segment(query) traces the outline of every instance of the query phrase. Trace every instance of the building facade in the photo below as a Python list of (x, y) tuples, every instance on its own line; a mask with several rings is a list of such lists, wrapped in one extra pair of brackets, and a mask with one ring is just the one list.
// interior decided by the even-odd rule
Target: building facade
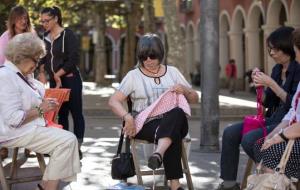
[[(241, 90), (246, 89), (247, 85), (245, 81), (245, 72), (256, 67), (270, 74), (274, 63), (272, 59), (268, 55), (265, 42), (270, 33), (280, 26), (291, 26), (296, 28), (300, 27), (300, 0), (219, 0), (219, 32), (220, 48), (219, 55), (220, 59), (219, 63), (220, 67), (220, 83), (224, 86), (225, 72), (225, 66), (230, 59), (235, 59), (237, 67), (237, 87)], [(178, 4), (178, 16), (180, 21), (181, 29), (185, 39), (186, 53), (186, 68), (192, 74), (201, 64), (206, 64), (200, 62), (200, 47), (201, 42), (199, 30), (201, 20), (200, 15), (200, 0), (180, 0)], [(122, 46), (124, 35), (122, 32), (108, 29), (107, 34), (111, 42), (112, 52), (109, 64), (111, 69), (109, 74), (117, 74), (122, 61), (121, 58)], [(163, 34), (163, 29), (159, 28), (158, 32)], [(156, 4), (161, 2), (161, 0), (155, 0)], [(163, 18), (158, 20), (163, 22)]]

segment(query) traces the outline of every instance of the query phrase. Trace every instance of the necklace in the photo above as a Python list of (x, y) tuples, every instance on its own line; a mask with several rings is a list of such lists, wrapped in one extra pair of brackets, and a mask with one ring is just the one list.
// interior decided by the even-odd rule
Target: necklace
[(161, 65), (159, 63), (158, 69), (154, 72), (150, 70), (145, 67), (142, 68), (144, 69), (148, 72), (155, 75), (156, 76), (157, 76), (160, 70)]

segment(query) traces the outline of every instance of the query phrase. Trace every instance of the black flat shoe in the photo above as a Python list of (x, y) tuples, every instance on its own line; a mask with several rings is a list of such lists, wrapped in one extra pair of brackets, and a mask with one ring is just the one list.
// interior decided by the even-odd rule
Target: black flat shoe
[(38, 189), (40, 190), (44, 190), (44, 188), (39, 184), (37, 184)]
[(162, 157), (160, 153), (156, 152), (154, 153), (149, 157), (148, 162), (148, 167), (152, 169), (153, 170), (157, 169), (157, 168), (161, 167), (162, 163)]

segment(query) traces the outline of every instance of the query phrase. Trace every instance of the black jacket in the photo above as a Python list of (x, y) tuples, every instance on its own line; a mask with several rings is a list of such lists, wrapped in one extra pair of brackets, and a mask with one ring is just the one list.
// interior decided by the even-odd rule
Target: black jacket
[(292, 99), (297, 89), (298, 84), (300, 80), (300, 66), (296, 61), (292, 61), (289, 65), (287, 70), (286, 73), (286, 80), (283, 86), (281, 85), (283, 81), (282, 80), (281, 78), (282, 66), (281, 64), (277, 64), (273, 67), (271, 75), (271, 78), (287, 92), (287, 95), (285, 103), (282, 101), (280, 99), (269, 87), (265, 91), (265, 98), (264, 105), (267, 109), (266, 117), (271, 117), (279, 121), (280, 121), (289, 110), (291, 106)]
[(49, 75), (51, 80), (52, 78), (53, 80), (53, 72), (57, 72), (58, 70), (62, 68), (66, 73), (66, 75), (78, 71), (77, 65), (79, 65), (80, 58), (79, 51), (79, 42), (73, 31), (67, 28), (65, 28), (51, 44), (51, 39), (50, 41), (49, 33), (46, 33), (43, 37), (44, 42), (45, 42), (47, 53), (45, 57), (41, 60), (41, 64), (45, 64), (45, 69)]

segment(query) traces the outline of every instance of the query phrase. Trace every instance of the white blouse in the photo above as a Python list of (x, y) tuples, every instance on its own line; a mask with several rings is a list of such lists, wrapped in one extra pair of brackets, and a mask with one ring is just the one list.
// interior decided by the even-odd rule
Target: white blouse
[(139, 112), (143, 110), (153, 103), (156, 99), (168, 89), (176, 84), (181, 84), (188, 87), (192, 87), (186, 80), (176, 67), (172, 66), (166, 65), (166, 71), (163, 75), (159, 77), (160, 84), (155, 83), (154, 77), (147, 76), (138, 68), (129, 71), (122, 81), (118, 89), (121, 92), (126, 96), (130, 96), (133, 103), (133, 112)]
[[(290, 121), (294, 120), (295, 118), (298, 123), (300, 120), (300, 84), (299, 82), (296, 93), (294, 94), (291, 107), (288, 113), (284, 116), (283, 120)], [(296, 105), (296, 104), (296, 99), (298, 103), (298, 105)]]
[(26, 78), (29, 84), (24, 81), (17, 73), (21, 73), (19, 69), (15, 65), (8, 61), (5, 61), (4, 67), (0, 68), (0, 129), (0, 143), (5, 141), (19, 137), (32, 131), (37, 127), (41, 126), (45, 126), (45, 120), (42, 118), (38, 118), (34, 120), (23, 125), (23, 122), (26, 116), (26, 111), (27, 111), (37, 106), (42, 102), (42, 98), (44, 95), (44, 89), (42, 84), (36, 80), (31, 77)]

